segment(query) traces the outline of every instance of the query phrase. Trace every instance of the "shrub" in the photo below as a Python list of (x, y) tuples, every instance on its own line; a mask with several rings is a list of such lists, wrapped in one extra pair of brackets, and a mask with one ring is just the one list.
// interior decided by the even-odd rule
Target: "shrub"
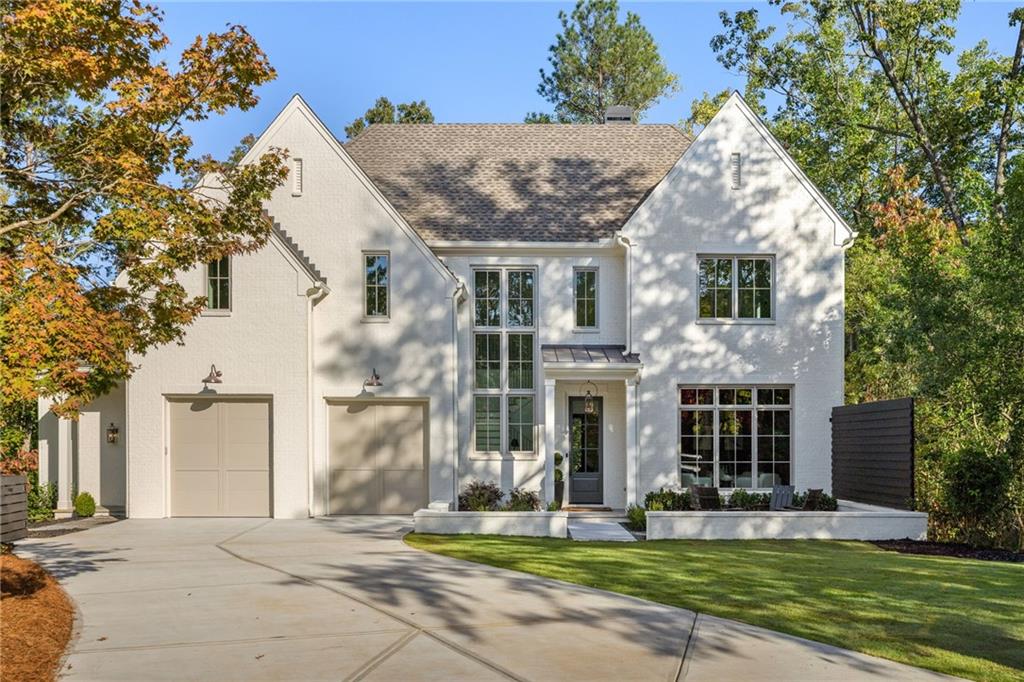
[(547, 511), (552, 512), (557, 512), (561, 510), (561, 506), (559, 502), (555, 501), (551, 501), (547, 507)]
[(95, 514), (96, 506), (95, 500), (91, 494), (87, 492), (82, 492), (77, 495), (74, 500), (74, 508), (75, 514), (79, 517), (91, 517)]
[(562, 466), (564, 458), (561, 452), (554, 452), (554, 479), (556, 483), (563, 482), (564, 478), (564, 474), (562, 470)]
[(529, 491), (518, 488), (514, 488), (509, 493), (509, 500), (503, 509), (506, 511), (538, 511), (541, 505), (538, 493), (534, 491)]
[[(818, 504), (811, 509), (813, 511), (837, 511), (837, 500), (828, 494), (823, 492), (820, 497)], [(798, 493), (794, 493), (792, 506), (802, 508), (806, 497), (806, 493)]]
[(992, 455), (977, 447), (966, 447), (943, 458), (944, 470), (942, 495), (946, 511), (953, 516), (964, 540), (973, 545), (989, 543), (994, 535), (992, 525), (1002, 514), (1011, 477), (1011, 468), (1008, 459), (1002, 455)]
[(32, 471), (27, 474), (28, 485), (27, 500), (27, 516), (29, 521), (44, 521), (53, 517), (57, 499), (57, 487), (55, 483), (51, 482), (41, 486), (38, 481), (38, 472)]
[(463, 490), (458, 499), (458, 507), (460, 511), (497, 511), (501, 502), (503, 495), (501, 488), (493, 482), (471, 481)]
[(644, 506), (648, 511), (687, 511), (692, 509), (692, 500), (689, 491), (662, 488), (658, 491), (648, 492), (645, 497)]
[(627, 520), (628, 518), (627, 524), (631, 530), (638, 531), (646, 531), (646, 510), (642, 507), (635, 505), (631, 505), (626, 510)]
[(750, 510), (767, 509), (770, 501), (770, 495), (765, 493), (759, 493), (751, 492), (741, 489), (737, 489), (731, 493), (728, 501), (729, 507), (745, 510)]

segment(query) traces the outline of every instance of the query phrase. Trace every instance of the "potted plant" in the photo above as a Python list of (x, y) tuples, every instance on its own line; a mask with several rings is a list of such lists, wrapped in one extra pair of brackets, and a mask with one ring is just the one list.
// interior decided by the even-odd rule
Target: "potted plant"
[(564, 497), (564, 474), (562, 469), (563, 459), (563, 455), (559, 452), (554, 452), (554, 478), (555, 500), (558, 508), (561, 508)]

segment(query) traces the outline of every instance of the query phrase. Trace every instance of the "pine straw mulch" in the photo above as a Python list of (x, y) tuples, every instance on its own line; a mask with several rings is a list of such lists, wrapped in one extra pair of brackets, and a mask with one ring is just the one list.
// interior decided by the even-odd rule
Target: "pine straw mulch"
[(0, 677), (6, 682), (26, 680), (55, 680), (59, 663), (72, 633), (74, 610), (72, 603), (58, 583), (36, 563), (10, 554), (2, 554), (0, 558), (0, 631)]

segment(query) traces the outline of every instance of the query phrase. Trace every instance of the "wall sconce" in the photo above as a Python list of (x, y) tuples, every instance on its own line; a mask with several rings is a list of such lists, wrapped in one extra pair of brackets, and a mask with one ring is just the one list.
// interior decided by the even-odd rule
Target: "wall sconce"
[(364, 387), (379, 387), (383, 385), (381, 378), (377, 372), (375, 367), (373, 368), (372, 373), (369, 378), (364, 381)]
[(106, 430), (106, 437), (107, 443), (112, 444), (117, 444), (119, 435), (119, 430), (112, 421)]
[(222, 383), (222, 372), (216, 369), (215, 365), (211, 365), (210, 371), (208, 375), (202, 381), (202, 383), (207, 384), (211, 383), (218, 384)]
[(593, 394), (598, 391), (596, 385), (588, 380), (584, 385), (585, 386), (589, 385), (593, 387), (594, 391), (592, 392), (588, 387), (584, 399), (584, 413), (590, 415), (597, 415), (597, 406)]

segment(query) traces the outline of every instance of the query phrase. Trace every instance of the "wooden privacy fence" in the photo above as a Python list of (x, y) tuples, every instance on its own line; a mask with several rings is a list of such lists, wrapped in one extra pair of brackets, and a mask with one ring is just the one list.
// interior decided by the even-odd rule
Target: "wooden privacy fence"
[(914, 408), (912, 397), (837, 407), (832, 409), (832, 479), (833, 495), (838, 498), (863, 503), (903, 509), (911, 509), (914, 496)]
[(27, 537), (27, 503), (26, 480), (25, 476), (1, 476), (0, 481), (0, 541), (8, 543)]

